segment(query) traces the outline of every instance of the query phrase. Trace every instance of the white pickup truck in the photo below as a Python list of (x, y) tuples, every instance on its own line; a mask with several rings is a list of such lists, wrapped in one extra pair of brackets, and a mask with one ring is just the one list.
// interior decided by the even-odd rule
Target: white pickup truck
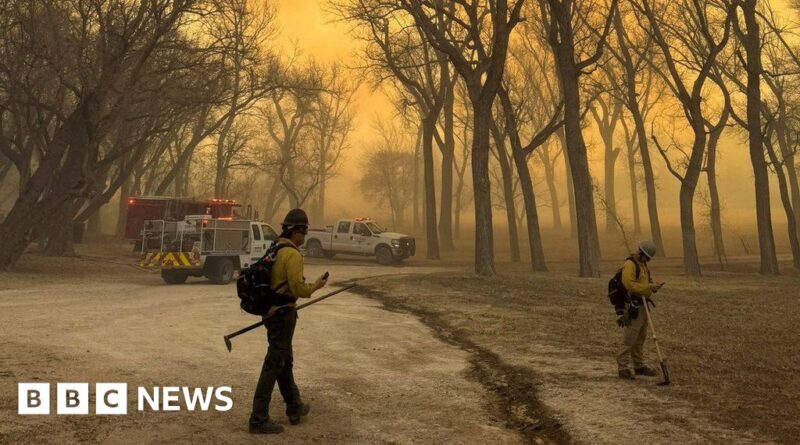
[(371, 219), (342, 219), (332, 226), (328, 226), (324, 229), (309, 229), (305, 243), (306, 253), (312, 257), (324, 257), (331, 258), (338, 254), (344, 254), (370, 256), (375, 256), (378, 263), (385, 265), (405, 259), (415, 254), (415, 238), (406, 235), (387, 231)]

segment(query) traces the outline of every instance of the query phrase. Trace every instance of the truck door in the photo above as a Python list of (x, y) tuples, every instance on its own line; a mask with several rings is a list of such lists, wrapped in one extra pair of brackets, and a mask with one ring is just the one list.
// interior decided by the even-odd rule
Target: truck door
[(268, 249), (278, 240), (279, 236), (271, 226), (262, 223), (261, 227), (262, 231), (262, 235), (265, 243), (265, 249)]
[(266, 246), (267, 242), (262, 235), (258, 224), (251, 224), (251, 259), (256, 260), (260, 258), (264, 254), (266, 250)]
[(372, 234), (368, 227), (363, 223), (356, 222), (353, 229), (353, 238), (356, 245), (356, 251), (361, 254), (371, 254), (373, 249), (372, 247)]
[(339, 252), (353, 252), (355, 249), (355, 244), (353, 241), (353, 237), (350, 233), (352, 223), (349, 221), (340, 221), (336, 227), (332, 235), (332, 250)]

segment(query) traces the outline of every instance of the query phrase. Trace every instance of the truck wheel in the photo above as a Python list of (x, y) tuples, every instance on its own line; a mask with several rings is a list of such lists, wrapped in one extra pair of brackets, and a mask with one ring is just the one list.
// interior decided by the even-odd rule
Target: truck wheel
[(230, 258), (220, 258), (212, 265), (209, 276), (210, 281), (215, 284), (227, 284), (233, 279), (234, 265)]
[(162, 269), (161, 274), (162, 278), (166, 284), (181, 284), (186, 282), (189, 275), (183, 272), (174, 270)]
[(317, 240), (310, 240), (307, 244), (307, 252), (310, 257), (319, 258), (326, 256), (322, 248), (321, 243)]
[(394, 258), (390, 248), (385, 246), (379, 246), (376, 250), (376, 259), (379, 264), (384, 265), (390, 265), (394, 260)]

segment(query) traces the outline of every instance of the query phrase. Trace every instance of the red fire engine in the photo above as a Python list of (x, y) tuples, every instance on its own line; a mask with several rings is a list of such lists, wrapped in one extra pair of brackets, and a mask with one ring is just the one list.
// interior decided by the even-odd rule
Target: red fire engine
[(230, 199), (212, 199), (202, 200), (186, 197), (136, 196), (128, 198), (128, 202), (125, 238), (132, 240), (141, 241), (145, 220), (154, 220), (177, 221), (182, 220), (189, 215), (209, 215), (216, 219), (234, 219), (241, 216), (239, 212), (241, 205)]

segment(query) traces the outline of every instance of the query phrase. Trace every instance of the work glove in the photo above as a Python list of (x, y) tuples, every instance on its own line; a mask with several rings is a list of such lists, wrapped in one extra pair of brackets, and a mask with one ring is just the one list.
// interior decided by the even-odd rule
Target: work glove
[(625, 307), (618, 307), (615, 311), (617, 317), (616, 324), (621, 328), (630, 325), (631, 321), (627, 314)]
[(638, 317), (639, 309), (639, 305), (637, 302), (633, 301), (629, 306), (627, 312), (627, 316), (630, 320), (634, 320)]

